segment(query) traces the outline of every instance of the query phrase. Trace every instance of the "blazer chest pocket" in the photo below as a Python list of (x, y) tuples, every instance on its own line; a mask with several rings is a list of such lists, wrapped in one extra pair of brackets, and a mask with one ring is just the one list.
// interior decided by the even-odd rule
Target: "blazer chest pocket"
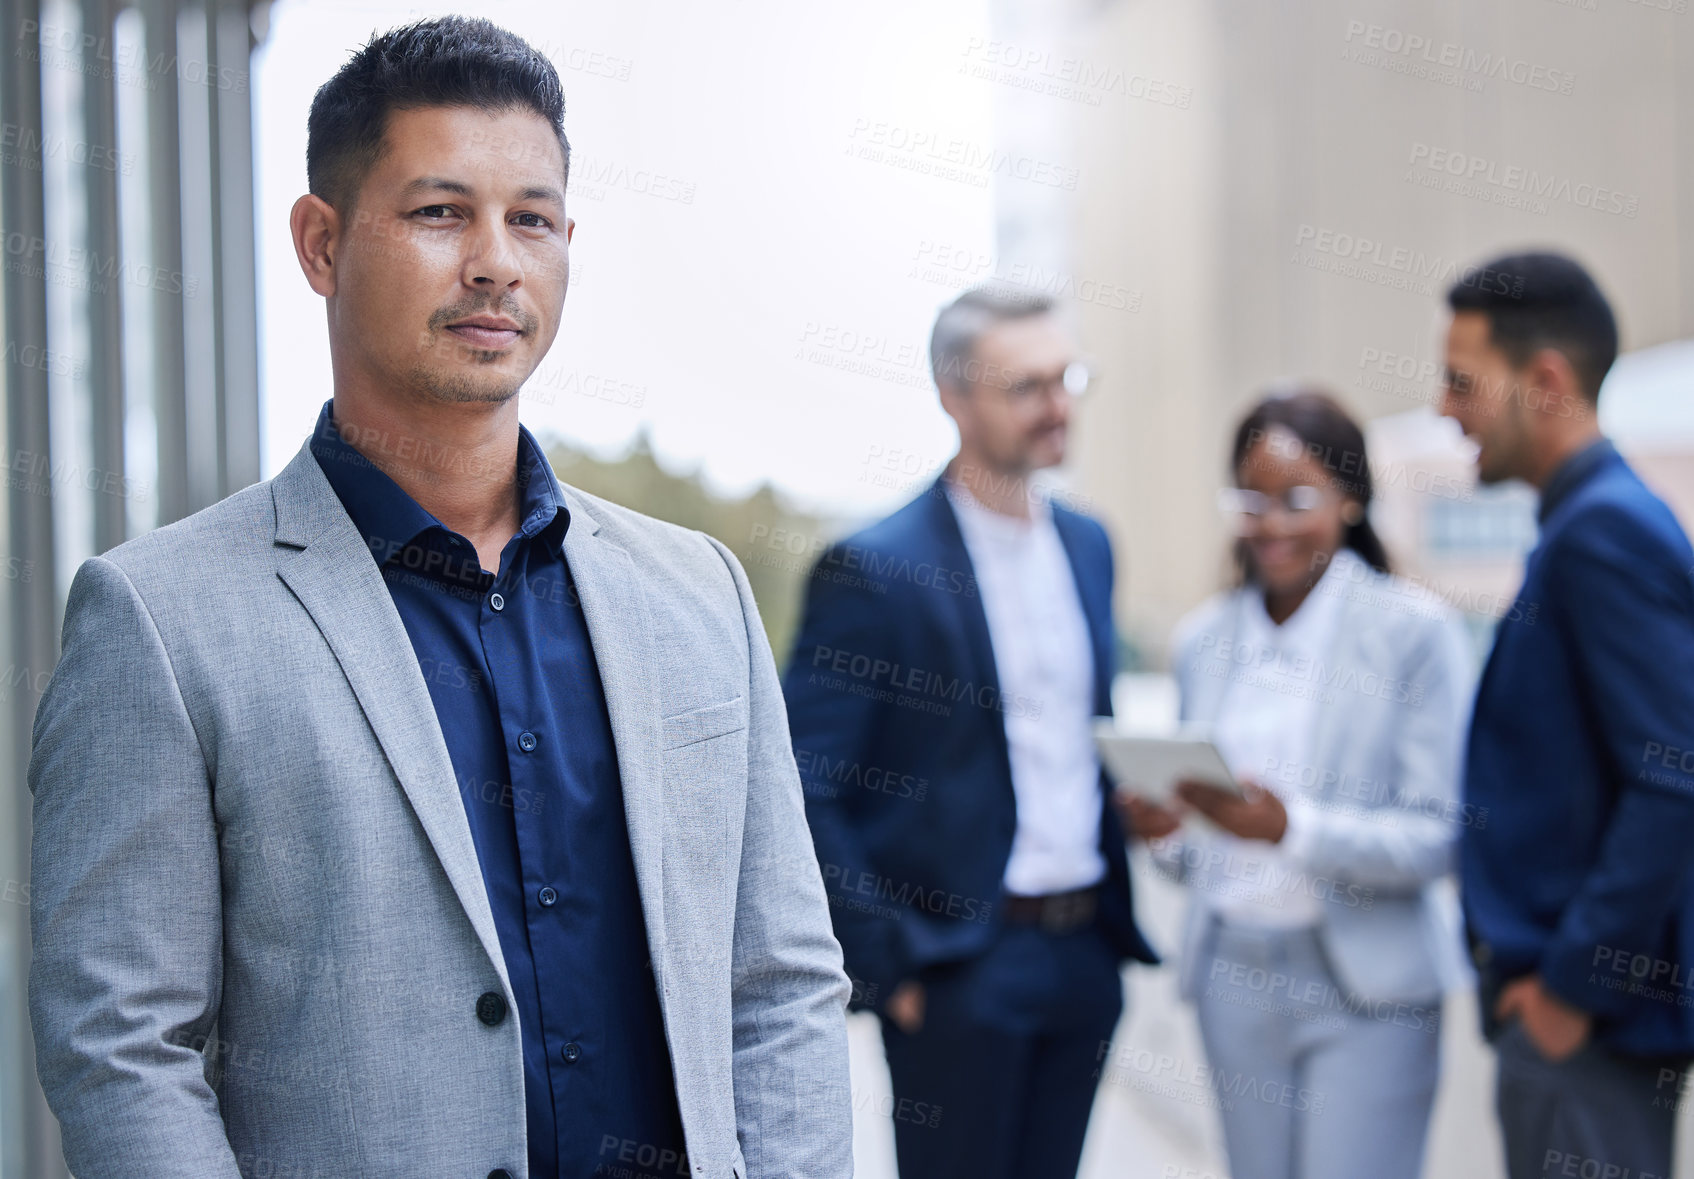
[(663, 718), (662, 723), (662, 745), (665, 750), (674, 750), (747, 729), (749, 721), (746, 697), (738, 696), (732, 699), (694, 709)]
[[(749, 721), (747, 700), (740, 697), (662, 718), (664, 805), (669, 841), (704, 853), (705, 861), (728, 865), (737, 839), (736, 831), (745, 807), (748, 761), (747, 732)], [(698, 895), (715, 895), (716, 890), (708, 889)]]

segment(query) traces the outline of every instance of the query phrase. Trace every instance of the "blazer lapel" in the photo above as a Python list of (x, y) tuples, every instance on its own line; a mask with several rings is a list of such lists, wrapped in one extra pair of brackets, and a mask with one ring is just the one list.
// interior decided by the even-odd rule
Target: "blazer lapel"
[[(1307, 759), (1316, 766), (1332, 770), (1342, 759), (1334, 747), (1360, 725), (1356, 700), (1349, 700), (1346, 694), (1354, 691), (1358, 678), (1370, 670), (1383, 674), (1394, 665), (1383, 636), (1383, 628), (1370, 613), (1377, 608), (1336, 586), (1343, 596), (1336, 612), (1324, 664), (1318, 671), (1318, 683), (1329, 696), (1320, 696), (1309, 740)], [(1334, 774), (1319, 774), (1319, 797), (1331, 797), (1340, 781)], [(1361, 584), (1374, 589), (1372, 578)]]
[(1208, 625), (1213, 631), (1213, 642), (1205, 651), (1195, 653), (1190, 666), (1177, 668), (1176, 672), (1181, 688), (1181, 723), (1208, 731), (1215, 729), (1230, 682), (1231, 664), (1219, 655), (1224, 643), (1239, 636), (1245, 590), (1238, 589), (1230, 593)]
[(628, 552), (600, 534), (600, 525), (574, 490), (561, 484), (571, 518), (562, 544), (590, 637), (613, 732), (634, 867), (653, 961), (662, 967), (665, 943), (663, 853), (664, 804), (659, 685), (654, 674), (653, 629), (644, 590)]
[(1084, 555), (1078, 530), (1082, 525), (1081, 518), (1057, 504), (1051, 507), (1054, 526), (1067, 557), (1089, 632), (1094, 664), (1094, 708), (1097, 715), (1109, 715), (1111, 711), (1111, 686), (1115, 661), (1114, 638), (1111, 623), (1111, 603), (1096, 591), (1104, 584), (1098, 579), (1089, 577), (1083, 566)]
[[(949, 595), (939, 610), (931, 611), (945, 627), (962, 629), (973, 668), (961, 669), (971, 674), (972, 682), (987, 690), (991, 699), (1000, 701), (1000, 688), (990, 631), (974, 567), (953, 507), (947, 496), (943, 479), (938, 478), (924, 493), (927, 498), (927, 524), (932, 551), (920, 556), (966, 573), (975, 593)], [(995, 712), (990, 729), (999, 752), (1007, 795), (1012, 794), (1010, 753), (1002, 713)]]
[(965, 572), (976, 592), (951, 596), (958, 604), (957, 610), (948, 609), (947, 613), (962, 627), (975, 669), (975, 683), (991, 688), (993, 698), (998, 699), (999, 691), (997, 671), (990, 632), (974, 568), (956, 516), (940, 478), (926, 492), (929, 505), (928, 524), (934, 551), (924, 556)]
[(306, 444), (271, 484), (275, 506), (278, 574), (305, 607), (330, 646), (477, 935), (508, 990), (509, 982), (474, 844), (446, 745), (410, 640), (374, 559)]

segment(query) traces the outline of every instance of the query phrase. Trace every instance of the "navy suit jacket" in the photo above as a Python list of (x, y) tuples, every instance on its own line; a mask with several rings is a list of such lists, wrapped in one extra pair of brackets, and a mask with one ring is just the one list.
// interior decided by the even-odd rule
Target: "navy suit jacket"
[(1594, 1016), (1593, 1039), (1622, 1053), (1646, 1056), (1694, 1053), (1694, 714), (1694, 551), (1672, 514), (1605, 441), (1555, 477), (1543, 502), (1541, 540), (1529, 556), (1519, 600), (1500, 625), (1479, 689), (1468, 747), (1466, 797), (1488, 820), (1463, 830), (1461, 869), (1466, 920), (1486, 999), (1514, 977), (1537, 972), (1549, 990)]
[[(828, 549), (811, 572), (804, 617), (784, 683), (793, 743), (817, 853), (858, 1007), (879, 1007), (895, 984), (934, 964), (968, 958), (987, 950), (1000, 919), (1001, 885), (1017, 822), (1003, 712), (1039, 707), (1041, 702), (1001, 697), (985, 612), (955, 513), (939, 480), (898, 512)], [(1054, 521), (1075, 575), (1093, 644), (1095, 714), (1110, 715), (1115, 636), (1111, 613), (1113, 559), (1105, 530), (1092, 519), (1054, 504)], [(1124, 840), (1102, 774), (1100, 844), (1108, 866), (1099, 919), (1119, 956), (1157, 962), (1134, 922)]]

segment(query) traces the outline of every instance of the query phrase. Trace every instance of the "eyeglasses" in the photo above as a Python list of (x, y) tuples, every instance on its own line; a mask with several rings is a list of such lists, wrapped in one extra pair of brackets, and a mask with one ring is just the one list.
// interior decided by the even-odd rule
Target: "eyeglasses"
[(1093, 384), (1094, 375), (1082, 361), (1073, 361), (1057, 373), (1043, 377), (1033, 374), (1003, 372), (996, 377), (985, 375), (980, 383), (1002, 390), (1010, 402), (1020, 407), (1033, 405), (1044, 396), (1056, 391), (1075, 399), (1084, 396)]
[(1296, 520), (1325, 504), (1333, 493), (1328, 489), (1309, 485), (1299, 485), (1287, 489), (1281, 496), (1273, 497), (1254, 490), (1241, 488), (1225, 488), (1218, 491), (1217, 505), (1220, 512), (1235, 528), (1239, 534), (1257, 529), (1273, 511), (1278, 511)]

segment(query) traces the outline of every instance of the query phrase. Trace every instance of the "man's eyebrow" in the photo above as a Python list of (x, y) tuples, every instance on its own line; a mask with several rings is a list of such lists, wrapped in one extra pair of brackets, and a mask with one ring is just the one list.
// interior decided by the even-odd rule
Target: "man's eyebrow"
[(465, 183), (441, 177), (425, 176), (410, 181), (402, 190), (402, 196), (410, 196), (421, 192), (433, 190), (445, 191), (464, 196), (472, 195), (472, 188)]
[(518, 195), (519, 201), (530, 201), (534, 200), (549, 201), (562, 206), (564, 202), (564, 197), (560, 190), (550, 185), (525, 187)]
[[(474, 196), (474, 189), (466, 183), (442, 177), (426, 176), (414, 179), (404, 186), (401, 196), (408, 197), (427, 191), (443, 191), (466, 197)], [(558, 188), (548, 185), (533, 185), (524, 188), (517, 195), (517, 201), (550, 201), (559, 205), (564, 205), (564, 196)]]

